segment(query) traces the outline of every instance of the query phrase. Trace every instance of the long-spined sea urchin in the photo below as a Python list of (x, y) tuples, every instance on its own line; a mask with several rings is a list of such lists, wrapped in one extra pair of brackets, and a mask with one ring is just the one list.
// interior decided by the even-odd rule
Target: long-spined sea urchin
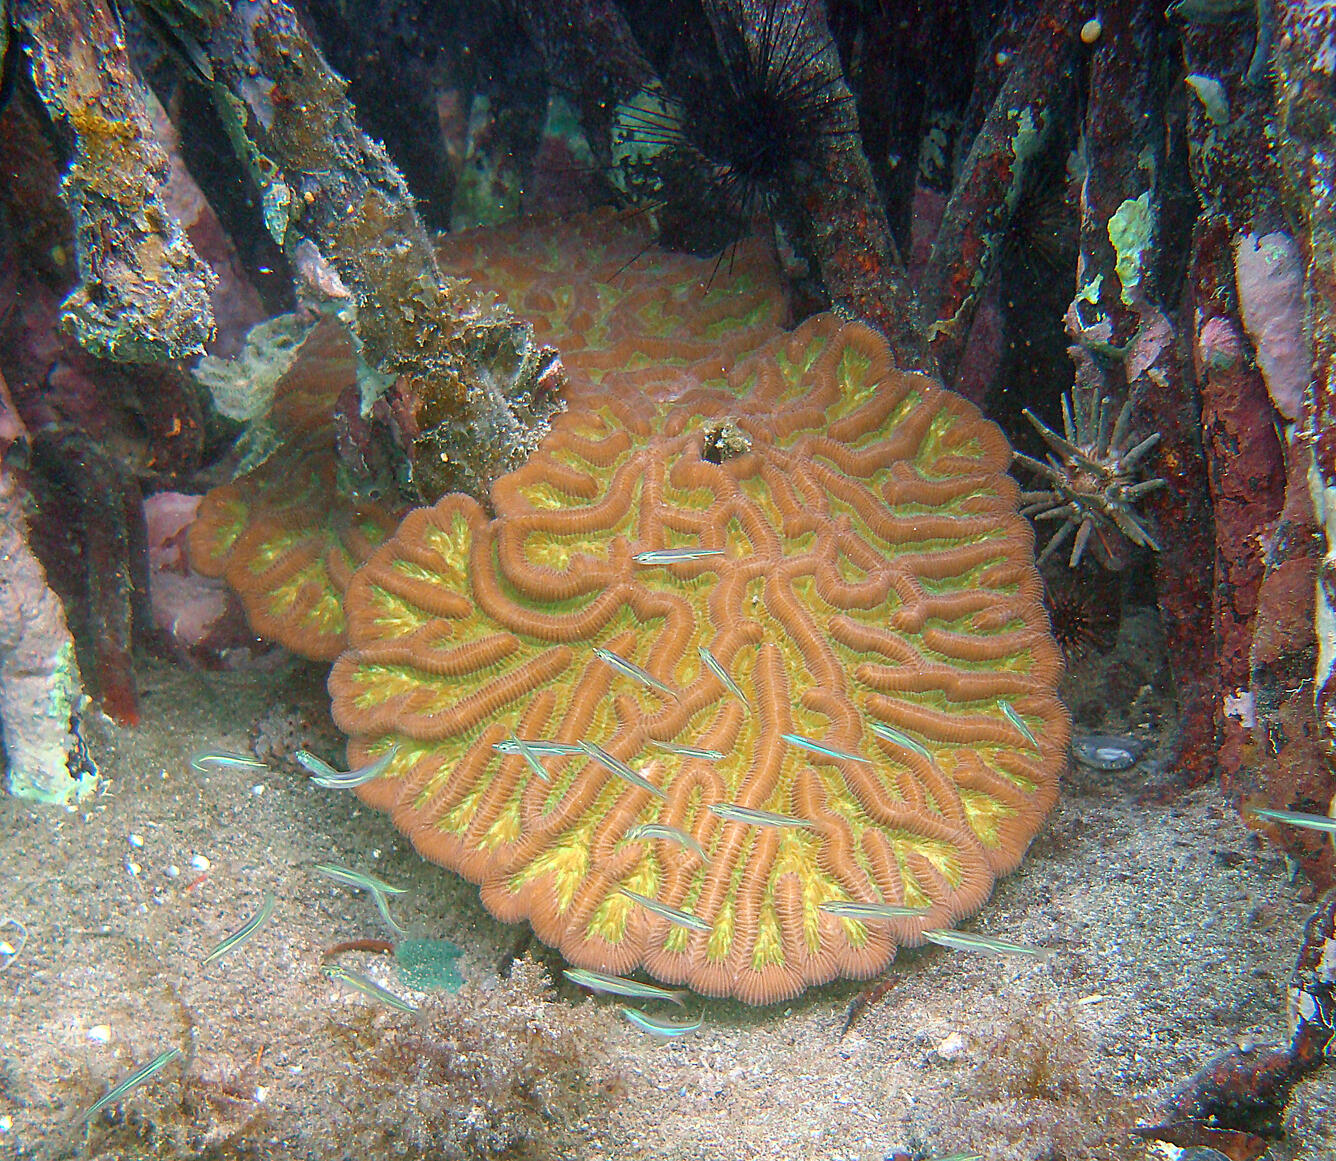
[(669, 208), (668, 214), (698, 232), (711, 210), (717, 215), (714, 237), (696, 240), (708, 246), (735, 241), (760, 214), (783, 222), (791, 213), (782, 203), (797, 167), (818, 165), (823, 151), (858, 132), (853, 98), (839, 70), (823, 66), (823, 54), (835, 51), (822, 21), (812, 22), (813, 0), (761, 0), (743, 5), (716, 1), (706, 5), (715, 50), (684, 51), (660, 88), (642, 92), (619, 108), (614, 129), (614, 164), (628, 170), (618, 183)]

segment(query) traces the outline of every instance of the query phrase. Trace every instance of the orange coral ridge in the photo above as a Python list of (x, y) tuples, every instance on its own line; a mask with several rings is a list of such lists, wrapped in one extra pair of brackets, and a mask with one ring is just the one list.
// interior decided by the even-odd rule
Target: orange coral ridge
[(191, 568), (203, 575), (223, 577), (238, 594), (254, 633), (311, 660), (328, 661), (337, 656), (346, 645), (343, 593), (354, 570), (395, 527), (397, 515), (377, 504), (351, 501), (335, 485), (333, 456), (323, 448), (287, 452), (239, 480), (208, 492), (186, 535)]
[[(774, 337), (724, 375), (632, 368), (586, 384), (530, 462), (493, 487), (494, 518), (459, 494), (413, 513), (352, 579), (345, 598), (350, 646), (329, 676), (334, 711), (356, 765), (399, 744), (386, 774), (357, 792), (391, 814), (423, 854), (481, 884), (484, 904), (503, 921), (526, 920), (574, 964), (619, 973), (642, 967), (662, 980), (755, 1003), (779, 1001), (837, 976), (867, 978), (885, 969), (896, 948), (979, 908), (997, 876), (1014, 868), (1055, 798), (1070, 726), (1055, 691), (1061, 663), (1042, 608), (1030, 526), (1018, 514), (1005, 437), (970, 404), (925, 376), (894, 371), (885, 342), (870, 329), (822, 315)], [(494, 749), (511, 737), (597, 745), (663, 790), (662, 799), (587, 754), (540, 756), (551, 781), (539, 779), (524, 756)], [(927, 906), (928, 917), (869, 924), (828, 914), (821, 903), (849, 899)], [(708, 427), (727, 417), (749, 438), (751, 450), (717, 465), (701, 457)], [(801, 819), (806, 826), (758, 826), (716, 817), (710, 804), (736, 804)], [(636, 563), (636, 554), (673, 547), (722, 549), (722, 555), (663, 565)], [(650, 821), (682, 829), (703, 846), (708, 862), (671, 838), (630, 836)], [(676, 692), (671, 697), (594, 656), (600, 646), (630, 661)], [(622, 888), (704, 920), (700, 932), (645, 907)], [(702, 663), (705, 646), (742, 688), (745, 708)], [(784, 742), (785, 732), (867, 760), (826, 756)], [(721, 750), (720, 760), (674, 754), (663, 743)], [(872, 731), (873, 722), (901, 732), (909, 746)]]
[(741, 355), (755, 349), (778, 330), (785, 307), (785, 295), (774, 264), (757, 238), (744, 239), (716, 262), (651, 246), (653, 236), (646, 221), (605, 209), (569, 219), (527, 218), (502, 226), (446, 235), (438, 250), (442, 266), (500, 294), (517, 315), (532, 321), (536, 342), (559, 345), (573, 398), (612, 371), (673, 368), (721, 377)]
[(352, 572), (393, 529), (401, 513), (372, 502), (355, 500), (338, 486), (330, 417), (341, 392), (356, 385), (356, 361), (347, 331), (333, 319), (325, 318), (310, 332), (288, 372), (277, 382), (269, 422), (286, 444), (258, 468), (207, 494), (186, 536), (191, 567), (205, 576), (224, 577), (240, 598), (254, 632), (314, 661), (334, 659), (345, 646), (342, 596)]
[[(723, 267), (688, 256), (650, 248), (647, 226), (604, 211), (565, 220), (528, 220), (505, 227), (450, 235), (441, 241), (443, 266), (499, 292), (517, 313), (533, 319), (537, 343), (559, 342), (575, 391), (599, 381), (609, 369), (675, 368), (718, 374), (739, 354), (758, 345), (775, 332), (783, 302), (773, 267), (754, 241), (742, 244)], [(352, 499), (338, 484), (331, 416), (342, 391), (356, 386), (356, 361), (346, 329), (327, 317), (308, 336), (288, 373), (277, 383), (269, 423), (289, 444), (258, 469), (208, 494), (187, 537), (192, 568), (208, 576), (224, 576), (238, 594), (254, 631), (312, 660), (332, 660), (344, 648), (343, 590), (352, 571), (393, 527), (402, 510)]]

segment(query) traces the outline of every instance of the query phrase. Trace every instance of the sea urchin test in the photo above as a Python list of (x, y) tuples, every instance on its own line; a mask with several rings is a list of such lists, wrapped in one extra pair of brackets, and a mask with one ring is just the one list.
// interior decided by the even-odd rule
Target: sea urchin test
[[(655, 385), (613, 373), (579, 388), (532, 460), (492, 488), (493, 516), (460, 494), (413, 513), (353, 578), (345, 598), (350, 646), (330, 674), (335, 720), (351, 737), (349, 763), (361, 766), (398, 745), (383, 774), (355, 792), (390, 813), (423, 854), (480, 884), (483, 902), (503, 921), (527, 921), (576, 966), (623, 975), (641, 968), (666, 983), (765, 1004), (839, 976), (866, 978), (885, 969), (897, 948), (978, 909), (998, 875), (1015, 867), (1055, 797), (1070, 727), (1055, 690), (1061, 664), (1042, 609), (1029, 525), (1019, 516), (1005, 438), (973, 406), (926, 376), (895, 371), (884, 343), (870, 328), (823, 315), (770, 339), (717, 378), (667, 374)], [(726, 419), (745, 433), (748, 451), (717, 463), (703, 455), (710, 425)], [(915, 909), (886, 922), (822, 906), (841, 901)], [(513, 740), (543, 751), (541, 778)]]

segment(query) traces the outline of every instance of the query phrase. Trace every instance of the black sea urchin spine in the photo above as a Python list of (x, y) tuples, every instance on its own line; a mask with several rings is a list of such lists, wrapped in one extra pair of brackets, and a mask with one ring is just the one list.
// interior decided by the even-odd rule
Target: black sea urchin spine
[(821, 166), (824, 152), (845, 138), (857, 138), (857, 122), (853, 99), (837, 65), (825, 56), (836, 52), (824, 24), (824, 11), (812, 0), (705, 0), (711, 39), (682, 45), (661, 87), (643, 90), (619, 108), (614, 146), (628, 193), (662, 203), (664, 231), (690, 233), (689, 247), (714, 250), (746, 232), (758, 216), (769, 216), (788, 228), (796, 210), (787, 203), (794, 188), (801, 188), (803, 172)]

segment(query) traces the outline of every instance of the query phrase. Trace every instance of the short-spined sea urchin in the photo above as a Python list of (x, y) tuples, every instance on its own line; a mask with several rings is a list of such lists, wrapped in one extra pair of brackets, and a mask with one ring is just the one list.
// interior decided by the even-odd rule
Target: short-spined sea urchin
[[(1166, 484), (1162, 478), (1135, 481), (1138, 466), (1162, 438), (1156, 432), (1127, 448), (1132, 402), (1125, 402), (1110, 430), (1110, 400), (1093, 394), (1084, 415), (1067, 394), (1062, 399), (1064, 436), (1059, 436), (1028, 409), (1023, 412), (1052, 450), (1046, 463), (1017, 452), (1014, 458), (1049, 484), (1049, 488), (1022, 493), (1022, 514), (1036, 520), (1063, 520), (1037, 560), (1041, 564), (1075, 534), (1069, 565), (1076, 568), (1094, 530), (1117, 532), (1135, 545), (1159, 551), (1159, 546), (1134, 507), (1141, 498)], [(1107, 554), (1110, 545), (1101, 539)]]

